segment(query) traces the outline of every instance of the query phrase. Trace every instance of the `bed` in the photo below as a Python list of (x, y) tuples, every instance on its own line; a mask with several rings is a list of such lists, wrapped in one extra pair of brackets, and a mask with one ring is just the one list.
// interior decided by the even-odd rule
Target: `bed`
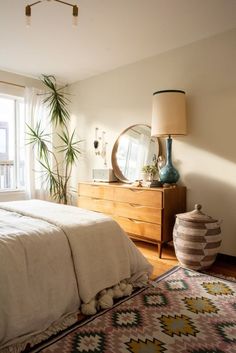
[[(98, 310), (111, 305), (114, 298), (129, 294), (131, 288), (143, 285), (152, 271), (152, 267), (114, 220), (105, 215), (71, 206), (62, 205), (38, 200), (28, 200), (0, 203), (0, 352), (18, 352), (24, 349), (27, 344), (33, 345), (46, 338), (52, 334), (72, 324), (77, 320), (78, 312), (93, 314)], [(104, 303), (101, 298), (110, 299)]]

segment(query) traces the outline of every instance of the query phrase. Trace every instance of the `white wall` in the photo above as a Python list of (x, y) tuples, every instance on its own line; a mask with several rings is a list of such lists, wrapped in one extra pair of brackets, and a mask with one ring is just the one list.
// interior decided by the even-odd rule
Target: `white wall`
[(188, 135), (181, 138), (175, 138), (173, 142), (173, 159), (181, 174), (181, 183), (187, 186), (187, 206), (190, 211), (196, 203), (202, 203), (203, 211), (215, 218), (222, 220), (223, 241), (221, 252), (227, 254), (236, 255), (236, 145), (235, 141), (236, 117), (236, 29), (217, 36), (209, 38), (146, 60), (82, 81), (71, 86), (73, 125), (77, 127), (79, 137), (84, 138), (84, 154), (80, 161), (73, 180), (76, 187), (78, 180), (90, 180), (92, 167), (103, 167), (101, 157), (95, 157), (93, 148), (94, 130), (96, 126), (106, 131), (109, 144), (108, 149), (109, 159), (114, 142), (119, 134), (130, 125), (138, 123), (151, 123), (152, 92), (162, 89), (183, 89), (187, 92)]

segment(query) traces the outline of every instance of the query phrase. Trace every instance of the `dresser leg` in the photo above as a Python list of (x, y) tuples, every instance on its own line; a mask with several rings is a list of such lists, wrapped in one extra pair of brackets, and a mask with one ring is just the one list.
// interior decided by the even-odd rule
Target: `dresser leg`
[(164, 244), (160, 243), (158, 245), (158, 257), (161, 258), (162, 254), (162, 245)]

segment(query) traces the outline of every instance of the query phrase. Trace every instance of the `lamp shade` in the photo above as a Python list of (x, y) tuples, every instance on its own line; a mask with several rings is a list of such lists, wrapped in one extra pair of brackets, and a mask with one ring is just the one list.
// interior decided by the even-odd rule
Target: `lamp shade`
[(152, 124), (151, 135), (154, 136), (179, 135), (186, 135), (187, 131), (186, 116), (186, 107), (185, 92), (180, 90), (161, 90), (163, 91), (158, 91), (153, 94)]

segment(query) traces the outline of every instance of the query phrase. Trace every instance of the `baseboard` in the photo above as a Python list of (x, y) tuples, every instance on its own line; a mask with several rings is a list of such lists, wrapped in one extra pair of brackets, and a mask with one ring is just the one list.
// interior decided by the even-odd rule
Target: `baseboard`
[(234, 265), (236, 265), (236, 256), (229, 255), (220, 253), (217, 256), (217, 260), (218, 260)]

